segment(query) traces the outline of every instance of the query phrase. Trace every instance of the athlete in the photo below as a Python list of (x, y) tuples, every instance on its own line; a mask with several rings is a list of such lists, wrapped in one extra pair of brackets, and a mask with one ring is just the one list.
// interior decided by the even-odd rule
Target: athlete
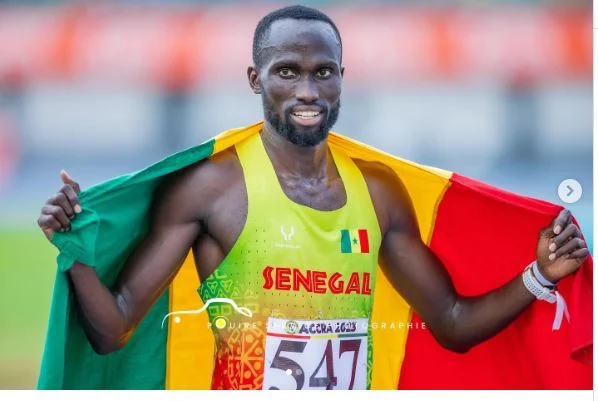
[[(409, 195), (399, 176), (383, 164), (353, 159), (328, 144), (327, 137), (339, 114), (343, 74), (341, 36), (333, 21), (318, 10), (294, 5), (267, 14), (256, 27), (253, 45), (253, 65), (246, 70), (250, 89), (262, 99), (265, 120), (261, 133), (169, 177), (155, 193), (148, 235), (133, 251), (116, 283), (108, 289), (90, 267), (76, 261), (68, 272), (88, 338), (96, 353), (107, 354), (123, 348), (148, 310), (170, 284), (191, 248), (194, 254), (201, 283), (199, 291), (204, 302), (224, 296), (251, 310), (251, 315), (229, 312), (228, 327), (213, 328), (217, 347), (212, 388), (369, 388), (371, 372), (367, 362), (373, 348), (367, 323), (371, 315), (376, 267), (379, 262), (394, 287), (419, 315), (440, 345), (460, 354), (500, 332), (537, 298), (529, 288), (529, 280), (549, 288), (577, 270), (590, 253), (567, 209), (563, 211), (539, 235), (536, 252), (537, 264), (526, 282), (519, 274), (501, 287), (480, 296), (464, 297), (457, 293), (442, 263), (422, 241)], [(37, 223), (49, 239), (56, 231), (67, 231), (81, 209), (78, 199), (79, 185), (65, 172), (60, 173), (64, 186), (44, 204)], [(345, 340), (313, 339), (306, 342), (286, 341), (282, 333), (300, 335), (302, 329), (309, 334), (344, 333)], [(324, 373), (322, 354), (345, 357), (333, 376)], [(254, 361), (252, 374), (241, 373), (239, 362), (242, 357)], [(516, 226), (512, 236), (496, 246), (497, 255), (508, 250), (510, 240), (517, 240)], [(299, 364), (287, 355), (303, 358)], [(339, 232), (343, 250), (339, 252)]]

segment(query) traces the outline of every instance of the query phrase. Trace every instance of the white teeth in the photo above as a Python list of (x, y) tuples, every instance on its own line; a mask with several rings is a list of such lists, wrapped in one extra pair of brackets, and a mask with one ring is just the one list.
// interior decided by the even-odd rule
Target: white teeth
[(293, 114), (298, 117), (303, 118), (312, 118), (317, 116), (321, 113), (320, 112), (312, 111), (301, 111), (297, 112), (294, 112)]

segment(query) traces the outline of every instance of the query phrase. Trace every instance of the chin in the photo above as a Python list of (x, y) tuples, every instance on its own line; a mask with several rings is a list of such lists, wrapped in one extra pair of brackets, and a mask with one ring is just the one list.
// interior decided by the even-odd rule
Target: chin
[(327, 138), (327, 135), (321, 136), (317, 135), (319, 136), (303, 136), (300, 138), (292, 138), (295, 140), (291, 140), (292, 143), (298, 146), (303, 147), (313, 147), (320, 144), (321, 143)]
[(306, 127), (295, 123), (287, 117), (285, 120), (280, 119), (272, 113), (266, 113), (266, 119), (272, 126), (277, 134), (289, 142), (297, 146), (306, 148), (316, 146), (325, 140), (328, 136), (329, 128), (326, 123), (311, 127)]

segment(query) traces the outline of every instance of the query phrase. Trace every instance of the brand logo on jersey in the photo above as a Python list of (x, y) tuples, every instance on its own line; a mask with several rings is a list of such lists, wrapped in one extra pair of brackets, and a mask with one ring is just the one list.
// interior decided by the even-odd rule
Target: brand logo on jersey
[(263, 275), (264, 281), (263, 288), (267, 290), (272, 289), (286, 291), (303, 291), (320, 294), (330, 293), (335, 294), (358, 294), (371, 295), (370, 280), (370, 273), (366, 272), (361, 273), (353, 272), (347, 278), (339, 272), (330, 273), (325, 271), (309, 270), (304, 271), (296, 268), (266, 266), (263, 271)]
[(280, 229), (282, 235), (285, 240), (286, 241), (290, 241), (292, 237), (295, 233), (294, 228), (293, 226), (290, 227), (290, 231), (288, 232), (289, 233), (285, 232), (285, 227), (283, 226), (282, 225)]
[(369, 244), (368, 231), (365, 229), (344, 229), (340, 231), (341, 236), (340, 241), (340, 247), (341, 253), (356, 253), (369, 254)]
[(284, 241), (280, 242), (274, 244), (274, 247), (280, 248), (293, 249), (300, 249), (301, 246), (293, 242), (293, 237), (295, 234), (295, 229), (293, 225), (288, 228), (281, 224), (280, 232)]

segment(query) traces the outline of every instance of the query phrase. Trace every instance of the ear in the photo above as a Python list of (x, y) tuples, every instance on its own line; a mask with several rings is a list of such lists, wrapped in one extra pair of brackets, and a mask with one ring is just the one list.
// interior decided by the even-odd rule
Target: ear
[(247, 75), (249, 84), (252, 90), (255, 94), (261, 94), (261, 87), (259, 79), (259, 75), (255, 67), (251, 66), (250, 65), (247, 69)]

